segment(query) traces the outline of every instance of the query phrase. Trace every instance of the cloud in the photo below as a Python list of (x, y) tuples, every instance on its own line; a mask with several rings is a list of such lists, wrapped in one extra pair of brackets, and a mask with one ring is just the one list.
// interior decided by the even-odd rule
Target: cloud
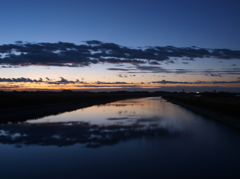
[(13, 89), (21, 87), (17, 85), (14, 85), (10, 86), (0, 85), (0, 89)]
[(168, 46), (162, 47), (156, 46), (140, 48), (131, 48), (126, 46), (122, 46), (114, 43), (107, 43), (95, 40), (85, 41), (86, 44), (77, 45), (77, 44), (65, 42), (51, 43), (24, 43), (19, 41), (14, 44), (8, 44), (0, 45), (0, 65), (23, 66), (35, 65), (44, 66), (56, 66), (79, 67), (88, 66), (92, 64), (103, 63), (110, 63), (117, 64), (126, 63), (136, 65), (144, 64), (157, 65), (161, 62), (174, 63), (171, 59), (174, 58), (180, 58), (184, 60), (192, 60), (195, 58), (205, 58), (228, 59), (240, 59), (240, 50), (220, 49), (214, 49), (191, 47), (178, 47)]
[(117, 64), (124, 63), (128, 63), (136, 65), (139, 64), (145, 64), (146, 62), (142, 60), (127, 59), (110, 58), (104, 58), (106, 59), (102, 58), (99, 58), (99, 62), (108, 63)]
[(160, 80), (162, 81), (152, 81), (152, 83), (159, 84), (227, 84), (236, 83), (240, 83), (240, 80), (234, 81), (198, 81), (192, 82), (172, 81)]
[(160, 63), (154, 60), (151, 60), (149, 63), (149, 64), (154, 65), (160, 65)]
[(124, 82), (122, 81), (110, 82), (98, 81), (90, 83), (84, 81), (80, 81), (79, 79), (74, 80), (76, 81), (65, 79), (67, 78), (61, 77), (60, 76), (60, 80), (55, 80), (55, 81), (47, 77), (44, 78), (47, 80), (43, 80), (43, 78), (35, 79), (33, 79), (21, 77), (22, 78), (0, 78), (0, 82), (15, 83), (41, 83), (57, 85), (77, 84), (83, 84), (83, 86), (89, 85), (90, 87), (91, 85), (94, 86), (103, 87), (103, 85), (108, 85), (108, 87), (111, 87), (117, 85), (132, 85), (133, 83)]
[(165, 69), (161, 67), (151, 66), (136, 66), (136, 69), (128, 69), (128, 71), (132, 71), (128, 73), (171, 73), (180, 74), (187, 73), (198, 72), (197, 70), (181, 69)]
[(38, 83), (55, 84), (85, 84), (86, 82), (81, 81), (77, 79), (78, 80), (74, 81), (68, 80), (62, 77), (59, 78), (62, 80), (54, 81), (47, 77), (45, 79), (47, 80), (45, 81), (41, 78), (37, 79), (33, 79), (21, 77), (22, 78), (0, 78), (0, 82), (4, 82), (17, 83)]
[(62, 77), (59, 77), (62, 79), (58, 81), (49, 81), (45, 83), (50, 84), (83, 84), (86, 83), (77, 79), (76, 81), (74, 81), (68, 80)]
[(94, 88), (92, 87), (97, 88), (114, 88), (112, 87), (117, 88), (141, 88), (141, 86), (137, 85), (128, 85), (124, 84), (120, 85), (114, 85), (114, 86), (111, 84), (107, 85), (103, 85), (99, 84), (101, 85), (93, 84), (89, 84), (80, 86), (77, 87), (81, 87)]
[(130, 84), (126, 82), (105, 82), (97, 81), (96, 84)]
[(158, 66), (154, 66), (148, 65), (149, 66), (143, 65), (145, 66), (136, 65), (135, 67), (129, 68), (107, 68), (107, 70), (114, 71), (119, 71), (133, 74), (138, 73), (162, 73), (181, 74), (196, 74), (209, 76), (216, 77), (221, 77), (224, 75), (239, 75), (240, 73), (240, 68), (223, 68), (219, 70), (209, 69), (204, 70), (198, 69), (166, 69)]
[(223, 68), (222, 70), (218, 70), (210, 69), (204, 70), (201, 72), (209, 74), (215, 74), (217, 73), (219, 75), (225, 74), (234, 75), (239, 75), (240, 73), (240, 68)]
[[(52, 80), (47, 77), (45, 79), (47, 80), (43, 80), (43, 78), (35, 79), (33, 79), (21, 77), (22, 78), (0, 78), (0, 82), (15, 83), (41, 83), (58, 85), (77, 84), (82, 84), (83, 87), (128, 87), (136, 87), (140, 85), (135, 83), (135, 84), (122, 81), (111, 82), (99, 81), (89, 83), (82, 81), (78, 80), (78, 79), (74, 81), (65, 79), (66, 78), (60, 77), (60, 80)], [(236, 81), (197, 81), (193, 82), (179, 81), (169, 81), (165, 80), (157, 81), (153, 81), (150, 83), (157, 84), (217, 84), (236, 83), (240, 83), (240, 77), (238, 77)], [(7, 88), (9, 87), (4, 87), (4, 85), (2, 85), (2, 88)], [(13, 86), (15, 87), (10, 87), (13, 88), (18, 86)], [(143, 82), (140, 84), (144, 84)]]
[(152, 83), (163, 84), (190, 84), (190, 82), (184, 82), (174, 81), (170, 81), (162, 80), (160, 81), (152, 81)]
[(205, 76), (218, 77), (222, 77), (222, 75), (218, 74), (205, 74)]
[(119, 74), (118, 77), (125, 78), (129, 77), (127, 75), (123, 75)]
[(129, 69), (121, 68), (107, 68), (107, 70), (116, 71), (129, 71)]
[(36, 83), (43, 82), (42, 78), (41, 78), (37, 80), (38, 79), (33, 79), (21, 77), (22, 78), (0, 78), (0, 82), (25, 82)]
[(85, 42), (89, 45), (98, 45), (102, 44), (102, 42), (97, 40), (92, 40), (88, 41), (83, 41)]

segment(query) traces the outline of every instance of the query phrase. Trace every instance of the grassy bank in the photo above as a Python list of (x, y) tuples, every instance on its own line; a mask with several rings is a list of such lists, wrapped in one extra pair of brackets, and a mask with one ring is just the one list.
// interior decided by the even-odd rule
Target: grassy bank
[(208, 110), (215, 112), (217, 112), (224, 115), (228, 115), (233, 116), (239, 118), (240, 114), (240, 98), (233, 94), (225, 93), (202, 93), (201, 95), (191, 94), (187, 94), (183, 93), (181, 94), (168, 94), (164, 96), (167, 99), (173, 100), (184, 103), (190, 105), (199, 107)]
[(64, 112), (68, 112), (82, 108), (88, 107), (94, 105), (100, 105), (119, 100), (144, 97), (159, 96), (159, 93), (139, 92), (124, 92), (126, 91), (118, 92), (101, 92), (97, 93), (87, 92), (78, 92), (65, 91), (61, 92), (0, 92), (0, 123), (19, 122), (31, 119), (35, 119), (51, 115), (56, 115)]
[(46, 105), (53, 104), (61, 103), (74, 102), (79, 102), (106, 100), (125, 99), (130, 98), (143, 97), (154, 96), (159, 95), (155, 93), (143, 92), (127, 92), (123, 91), (119, 92), (100, 92), (96, 93), (90, 92), (78, 92), (64, 91), (62, 92), (0, 92), (0, 109), (17, 107)]

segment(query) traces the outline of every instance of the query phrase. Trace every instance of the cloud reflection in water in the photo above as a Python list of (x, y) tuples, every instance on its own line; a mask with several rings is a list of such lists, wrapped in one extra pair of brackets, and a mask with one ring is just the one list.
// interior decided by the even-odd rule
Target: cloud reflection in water
[(83, 144), (84, 146), (93, 148), (98, 147), (105, 145), (111, 145), (116, 144), (122, 141), (139, 138), (148, 137), (159, 137), (157, 138), (166, 137), (179, 137), (183, 135), (183, 133), (175, 131), (176, 132), (171, 131), (166, 128), (160, 128), (155, 125), (151, 125), (145, 126), (140, 124), (126, 125), (111, 125), (107, 126), (93, 125), (84, 122), (76, 123), (68, 122), (70, 123), (61, 123), (39, 124), (25, 124), (21, 125), (17, 124), (2, 125), (0, 132), (0, 139), (1, 143), (6, 144), (12, 144), (18, 147), (25, 145), (27, 146), (32, 145), (48, 146), (51, 145), (62, 147), (60, 146), (67, 146), (77, 144)]
[(134, 99), (115, 102), (105, 105), (91, 107), (61, 114), (62, 115), (44, 117), (36, 120), (29, 120), (24, 123), (3, 125), (0, 126), (0, 142), (4, 144), (12, 144), (19, 147), (23, 145), (36, 145), (47, 146), (51, 145), (58, 146), (67, 146), (77, 144), (81, 144), (84, 146), (94, 148), (106, 145), (111, 145), (116, 144), (122, 141), (139, 138), (149, 137), (166, 138), (185, 136), (192, 133), (183, 125), (188, 122), (187, 119), (179, 120), (181, 117), (177, 107), (165, 101), (163, 101), (158, 97), (153, 98)]

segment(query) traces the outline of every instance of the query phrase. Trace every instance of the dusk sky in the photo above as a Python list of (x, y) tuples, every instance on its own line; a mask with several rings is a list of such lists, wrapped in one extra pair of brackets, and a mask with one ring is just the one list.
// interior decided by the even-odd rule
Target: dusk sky
[(180, 91), (184, 88), (186, 92), (207, 91), (217, 91), (240, 92), (240, 0), (234, 0), (137, 0), (12, 0), (1, 1), (0, 21), (1, 25), (0, 32), (0, 90), (64, 90), (62, 89), (104, 91), (115, 90)]

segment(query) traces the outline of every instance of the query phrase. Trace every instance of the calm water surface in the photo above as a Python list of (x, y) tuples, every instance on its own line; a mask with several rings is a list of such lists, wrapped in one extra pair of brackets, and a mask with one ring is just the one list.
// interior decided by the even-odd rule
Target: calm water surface
[(205, 118), (181, 107), (161, 99), (159, 96), (152, 98), (146, 98), (125, 100), (64, 113), (54, 116), (49, 116), (39, 119), (26, 121), (22, 123), (14, 124), (0, 125), (0, 179), (23, 178), (106, 178), (196, 178), (240, 178), (240, 132), (211, 120)]

